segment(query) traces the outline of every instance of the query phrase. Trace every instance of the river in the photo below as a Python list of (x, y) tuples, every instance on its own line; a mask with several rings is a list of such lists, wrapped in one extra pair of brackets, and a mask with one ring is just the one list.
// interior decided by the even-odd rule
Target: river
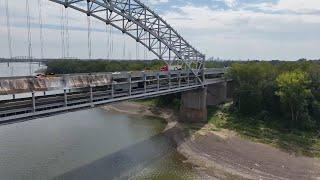
[(8, 68), (8, 64), (6, 63), (0, 63), (0, 77), (18, 76), (29, 76), (30, 74), (30, 68), (33, 76), (34, 75), (35, 75), (37, 70), (44, 69), (46, 68), (46, 66), (42, 64), (36, 63), (29, 64), (27, 63), (10, 63)]
[(202, 179), (197, 170), (190, 165), (184, 162), (185, 158), (178, 154), (170, 141), (161, 133), (165, 127), (165, 123), (159, 119), (149, 117), (131, 116), (124, 114), (107, 112), (103, 109), (97, 108), (93, 109), (80, 111), (13, 124), (0, 126), (0, 179), (20, 180), (21, 179), (88, 179), (162, 179), (166, 180), (171, 179)]

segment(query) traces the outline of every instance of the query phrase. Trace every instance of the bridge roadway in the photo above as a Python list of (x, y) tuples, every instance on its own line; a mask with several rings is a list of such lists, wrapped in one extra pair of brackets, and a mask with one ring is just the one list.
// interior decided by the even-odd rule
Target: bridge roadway
[[(108, 84), (70, 89), (64, 88), (61, 93), (49, 95), (43, 94), (39, 96), (34, 92), (30, 93), (30, 97), (17, 98), (0, 101), (0, 124), (12, 123), (14, 122), (23, 121), (45, 116), (49, 116), (65, 112), (89, 108), (127, 100), (148, 98), (192, 90), (201, 88), (205, 85), (217, 83), (225, 81), (223, 77), (222, 78), (224, 71), (220, 69), (207, 69), (205, 73), (206, 80), (202, 85), (197, 78), (190, 72), (183, 71), (159, 72), (140, 72), (138, 76), (131, 76), (130, 73), (113, 73), (112, 82)], [(126, 74), (127, 78), (124, 79), (120, 74)]]

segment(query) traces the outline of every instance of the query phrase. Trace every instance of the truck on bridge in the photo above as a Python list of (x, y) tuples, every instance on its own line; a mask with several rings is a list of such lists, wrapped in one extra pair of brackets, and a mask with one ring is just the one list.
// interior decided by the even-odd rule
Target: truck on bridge
[(180, 65), (165, 65), (161, 67), (160, 70), (160, 71), (164, 72), (165, 71), (176, 71), (180, 70), (178, 71), (182, 70), (182, 66)]

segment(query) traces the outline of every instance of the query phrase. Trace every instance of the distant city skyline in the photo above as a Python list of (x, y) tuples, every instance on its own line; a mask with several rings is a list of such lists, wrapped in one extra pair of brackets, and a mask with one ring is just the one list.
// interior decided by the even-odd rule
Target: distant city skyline
[[(301, 58), (314, 59), (320, 59), (320, 53), (319, 49), (320, 39), (320, 0), (314, 0), (191, 0), (144, 0), (145, 3), (158, 13), (197, 49), (206, 54), (207, 58), (216, 57), (223, 59), (251, 59), (272, 60), (276, 59), (285, 60), (297, 60)], [(93, 29), (92, 58), (99, 58), (122, 59), (142, 59), (146, 57), (145, 50), (141, 44), (138, 49), (134, 40), (122, 35), (117, 29), (113, 32), (114, 50), (112, 56), (108, 55), (108, 37), (103, 23), (93, 20)], [(42, 0), (43, 7), (45, 58), (52, 58), (61, 57), (60, 22), (61, 6), (46, 0)], [(20, 0), (9, 0), (12, 35), (13, 56), (27, 56), (27, 44), (25, 8), (25, 2)], [(86, 16), (68, 8), (70, 32), (70, 56), (84, 59), (88, 57), (87, 52)], [(31, 5), (32, 55), (36, 58), (40, 57), (40, 46), (38, 20), (38, 11), (37, 0), (30, 0)], [(0, 39), (1, 57), (9, 57), (8, 48), (4, 0), (0, 2), (0, 26)], [(147, 59), (156, 58), (152, 54), (148, 53)], [(125, 51), (122, 49), (125, 43)]]

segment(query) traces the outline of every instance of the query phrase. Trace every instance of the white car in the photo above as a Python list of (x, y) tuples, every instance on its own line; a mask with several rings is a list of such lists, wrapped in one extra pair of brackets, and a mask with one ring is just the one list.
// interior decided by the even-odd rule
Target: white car
[(113, 72), (112, 75), (118, 75), (122, 73), (119, 72)]

